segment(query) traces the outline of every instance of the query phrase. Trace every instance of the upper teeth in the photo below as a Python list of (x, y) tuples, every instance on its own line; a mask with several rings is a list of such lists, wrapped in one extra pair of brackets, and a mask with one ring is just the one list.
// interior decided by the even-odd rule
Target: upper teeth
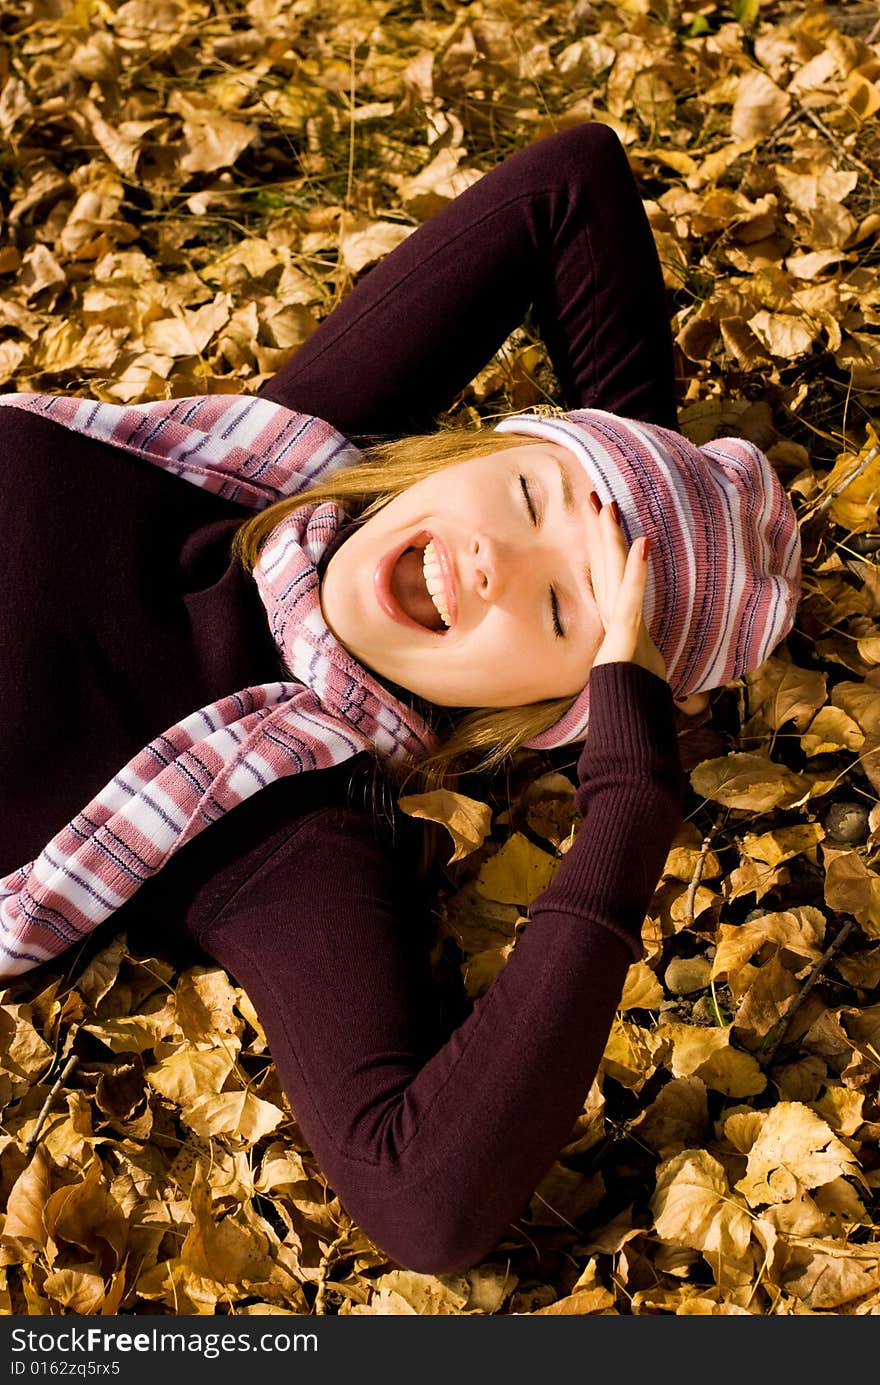
[(427, 589), (436, 608), (444, 624), (448, 628), (451, 624), (451, 617), (446, 602), (444, 585), (441, 567), (433, 541), (431, 540), (426, 544), (423, 554), (423, 573)]

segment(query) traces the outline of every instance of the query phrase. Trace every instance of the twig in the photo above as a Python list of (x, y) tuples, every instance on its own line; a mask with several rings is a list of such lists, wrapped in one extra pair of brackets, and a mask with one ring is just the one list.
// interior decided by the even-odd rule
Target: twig
[(861, 475), (880, 452), (880, 447), (874, 446), (859, 461), (852, 471), (846, 474), (841, 482), (824, 496), (808, 513), (818, 515), (824, 513), (841, 493), (846, 489)]
[(687, 892), (684, 911), (684, 925), (689, 928), (694, 922), (694, 909), (696, 894), (700, 884), (706, 860), (713, 838), (719, 829), (723, 813), (718, 814), (711, 830), (703, 839), (700, 851)]
[(766, 1053), (761, 1054), (763, 1062), (768, 1065), (772, 1062), (786, 1035), (793, 1019), (813, 987), (820, 978), (822, 972), (826, 965), (841, 948), (853, 927), (853, 919), (848, 919), (842, 926), (830, 945), (815, 964), (788, 1012), (784, 1017), (781, 1030)]
[(799, 102), (800, 108), (803, 114), (835, 148), (840, 157), (848, 161), (866, 174), (872, 182), (877, 182), (876, 172), (842, 145), (841, 141), (825, 124), (815, 113)]
[(43, 1126), (49, 1113), (52, 1102), (62, 1086), (72, 1074), (78, 1062), (77, 1055), (72, 1055), (67, 1061), (59, 1076), (48, 1093), (34, 1128), (25, 1144), (25, 1155), (30, 1156), (34, 1150)]

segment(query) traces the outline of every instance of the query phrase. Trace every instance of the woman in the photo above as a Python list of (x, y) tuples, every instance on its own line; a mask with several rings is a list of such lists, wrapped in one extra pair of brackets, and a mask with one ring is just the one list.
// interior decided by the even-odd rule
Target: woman
[[(232, 973), (254, 1002), (296, 1118), (345, 1208), (389, 1255), (411, 1269), (445, 1273), (474, 1264), (504, 1236), (572, 1128), (602, 1053), (629, 964), (642, 955), (640, 927), (679, 818), (681, 786), (670, 681), (686, 710), (763, 658), (788, 629), (797, 592), (797, 531), (767, 459), (735, 439), (697, 450), (677, 434), (663, 286), (649, 228), (617, 137), (589, 124), (548, 138), (501, 163), (370, 272), (254, 401), (220, 396), (124, 409), (38, 396), (4, 396), (7, 526), (0, 786), (16, 810), (0, 828), (4, 974), (14, 976), (55, 955), (103, 920), (190, 940)], [(516, 748), (585, 742), (578, 764), (581, 828), (503, 971), (463, 1019), (446, 1011), (428, 972), (429, 930), (415, 869), (422, 829), (357, 804), (358, 771), (380, 759), (389, 779), (466, 762), (495, 763)], [(420, 437), (532, 307), (572, 414), (506, 420), (497, 431)], [(363, 461), (354, 441), (391, 436)]]

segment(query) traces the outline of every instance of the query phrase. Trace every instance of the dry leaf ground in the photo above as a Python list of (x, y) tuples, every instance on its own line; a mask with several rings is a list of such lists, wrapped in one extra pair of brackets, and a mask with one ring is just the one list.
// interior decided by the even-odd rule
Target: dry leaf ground
[[(805, 548), (805, 596), (788, 645), (746, 682), (715, 694), (710, 712), (680, 735), (691, 784), (687, 818), (644, 926), (648, 958), (632, 968), (598, 1080), (567, 1145), (508, 1242), (467, 1275), (438, 1279), (397, 1269), (348, 1220), (297, 1131), (247, 996), (218, 968), (132, 950), (111, 931), (83, 955), (61, 958), (36, 990), (26, 977), (0, 993), (0, 1313), (878, 1314), (879, 1306), (880, 866), (880, 460), (874, 428), (880, 390), (880, 27), (873, 3), (799, 5), (771, 0), (539, 3), (535, 0), (343, 0), (328, 7), (315, 0), (6, 0), (0, 16), (0, 387), (84, 393), (117, 402), (209, 391), (250, 391), (275, 371), (354, 281), (424, 219), (500, 158), (554, 128), (597, 117), (618, 130), (640, 181), (664, 264), (677, 343), (684, 431), (696, 440), (738, 431), (769, 451), (799, 513)], [(571, 836), (571, 760), (524, 754), (505, 786), (462, 786), (485, 806), (453, 805), (459, 854), (437, 899), (442, 945), (477, 995), (503, 964)], [(525, 324), (456, 405), (451, 417), (484, 417), (555, 397), (542, 346)]]

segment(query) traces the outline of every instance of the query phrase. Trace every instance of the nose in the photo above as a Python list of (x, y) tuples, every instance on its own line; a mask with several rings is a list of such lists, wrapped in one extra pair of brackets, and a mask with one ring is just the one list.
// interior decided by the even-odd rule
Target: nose
[(503, 580), (499, 558), (499, 549), (497, 543), (486, 534), (477, 534), (470, 539), (469, 554), (471, 560), (472, 586), (477, 595), (490, 602), (498, 599)]

